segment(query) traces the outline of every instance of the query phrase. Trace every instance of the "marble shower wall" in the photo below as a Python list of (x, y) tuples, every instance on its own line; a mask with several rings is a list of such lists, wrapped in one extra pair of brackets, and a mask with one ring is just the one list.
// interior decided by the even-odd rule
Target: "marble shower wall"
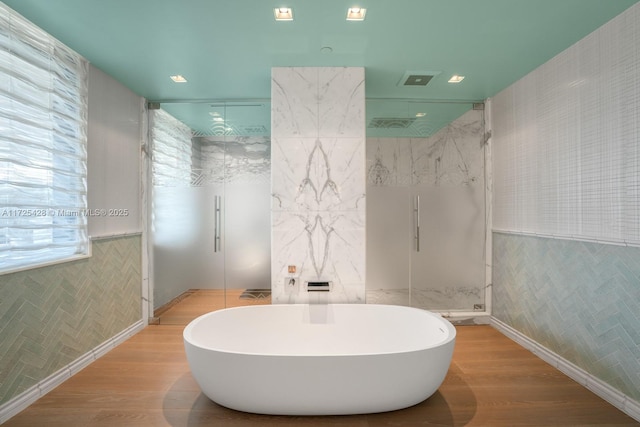
[(429, 138), (367, 138), (367, 185), (379, 187), (400, 187), (413, 186), (436, 187), (463, 187), (476, 186), (484, 183), (484, 112), (480, 110), (470, 110)]
[(330, 302), (365, 302), (365, 122), (364, 67), (346, 68), (288, 67), (272, 69), (272, 299), (273, 303), (296, 302), (310, 302), (310, 296), (302, 286), (288, 291), (284, 285), (290, 264), (297, 267), (296, 276), (300, 285), (309, 280), (333, 281), (333, 290), (327, 295), (322, 295)]
[[(367, 264), (367, 302), (398, 303), (436, 310), (455, 310), (472, 311), (475, 304), (484, 304), (485, 296), (485, 159), (483, 110), (471, 110), (429, 138), (367, 138), (367, 195), (368, 199)], [(414, 233), (413, 198), (420, 196), (420, 252), (415, 251)]]

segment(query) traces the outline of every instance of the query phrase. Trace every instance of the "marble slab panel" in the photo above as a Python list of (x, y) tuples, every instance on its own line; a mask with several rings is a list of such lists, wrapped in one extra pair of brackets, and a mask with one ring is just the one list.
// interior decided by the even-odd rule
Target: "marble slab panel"
[(318, 68), (288, 67), (272, 68), (271, 101), (271, 130), (271, 137), (318, 137)]
[(484, 182), (484, 124), (482, 111), (471, 110), (429, 138), (371, 138), (367, 140), (367, 184), (377, 186), (458, 186)]
[(283, 285), (289, 276), (287, 265), (297, 265), (297, 279), (301, 285), (308, 280), (332, 281), (333, 290), (323, 297), (316, 295), (312, 299), (323, 299), (327, 302), (364, 302), (365, 260), (365, 230), (364, 226), (366, 181), (365, 172), (364, 86), (364, 68), (274, 68), (272, 74), (272, 296), (273, 302), (312, 302), (307, 292), (294, 293)]
[(412, 146), (410, 139), (406, 138), (367, 138), (367, 157), (366, 161), (367, 173), (367, 184), (378, 187), (393, 186), (410, 186), (412, 182), (412, 156), (411, 152)]
[[(287, 266), (295, 264), (297, 271), (295, 275), (300, 282), (323, 280), (332, 281), (334, 285), (331, 294), (344, 293), (349, 294), (348, 288), (358, 286), (362, 288), (360, 298), (364, 301), (365, 264), (364, 259), (364, 219), (361, 212), (310, 212), (272, 212), (272, 284), (279, 285), (292, 275), (288, 273)], [(279, 294), (274, 289), (274, 294)]]
[(272, 153), (272, 211), (294, 211), (317, 210), (319, 202), (326, 193), (334, 190), (327, 186), (326, 178), (322, 183), (317, 169), (319, 152), (317, 145), (318, 138), (287, 137), (289, 138), (274, 138), (272, 142), (273, 146)]
[(322, 137), (344, 137), (365, 138), (365, 100), (364, 91), (365, 87), (364, 74), (364, 67), (328, 67), (319, 69), (318, 76), (319, 125), (318, 123), (319, 133)]
[(338, 211), (349, 210), (363, 210), (365, 194), (364, 157), (365, 148), (364, 139), (350, 138), (274, 138), (273, 162), (277, 167), (272, 170), (273, 210), (311, 210), (315, 211), (332, 210)]

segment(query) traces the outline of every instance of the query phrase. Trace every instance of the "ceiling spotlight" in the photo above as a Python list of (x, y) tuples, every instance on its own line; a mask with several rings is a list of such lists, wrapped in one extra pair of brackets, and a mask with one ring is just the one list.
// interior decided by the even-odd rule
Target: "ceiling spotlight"
[(177, 83), (186, 83), (187, 81), (187, 80), (184, 76), (180, 75), (174, 75), (170, 76), (171, 79), (172, 80)]
[(224, 122), (225, 120), (221, 117), (214, 117), (213, 120), (215, 122)]
[(424, 112), (419, 112), (414, 115), (419, 118), (424, 117), (428, 114)]
[(454, 75), (447, 81), (450, 83), (459, 83), (464, 80), (465, 76), (458, 75)]
[(347, 13), (347, 17), (346, 20), (349, 21), (362, 21), (365, 19), (366, 9), (364, 8), (359, 8), (355, 7), (353, 8), (349, 8)]
[(291, 8), (275, 8), (274, 10), (274, 14), (276, 21), (292, 21), (293, 19), (293, 13)]

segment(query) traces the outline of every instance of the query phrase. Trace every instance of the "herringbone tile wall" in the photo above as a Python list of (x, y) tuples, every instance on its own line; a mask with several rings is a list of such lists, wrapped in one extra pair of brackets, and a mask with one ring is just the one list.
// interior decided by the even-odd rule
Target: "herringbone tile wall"
[(493, 233), (493, 315), (549, 349), (636, 400), (640, 400), (640, 248), (527, 236)]
[(92, 258), (0, 276), (0, 404), (9, 400), (141, 319), (141, 236), (130, 236), (94, 241)]

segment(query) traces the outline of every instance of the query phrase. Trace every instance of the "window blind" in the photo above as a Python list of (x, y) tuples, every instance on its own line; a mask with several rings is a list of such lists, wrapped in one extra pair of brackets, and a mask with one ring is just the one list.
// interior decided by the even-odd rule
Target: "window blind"
[(639, 11), (614, 19), (497, 95), (492, 101), (494, 209), (493, 226), (496, 231), (527, 233), (638, 246), (640, 242), (640, 77), (640, 58), (637, 47), (640, 43)]
[(87, 221), (86, 180), (87, 77), (88, 65), (83, 58), (0, 2), (0, 271), (37, 265), (88, 253)]

